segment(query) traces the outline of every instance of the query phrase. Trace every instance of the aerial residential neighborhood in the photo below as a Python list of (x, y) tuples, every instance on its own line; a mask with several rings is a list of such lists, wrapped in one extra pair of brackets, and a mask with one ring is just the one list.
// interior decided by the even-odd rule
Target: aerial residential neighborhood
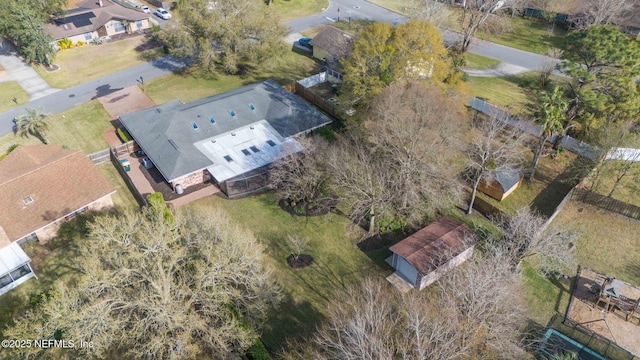
[(226, 0), (210, 1), (107, 0), (7, 0), (0, 12), (0, 359), (592, 359), (631, 360), (640, 358), (640, 0), (543, 1), (539, 0)]

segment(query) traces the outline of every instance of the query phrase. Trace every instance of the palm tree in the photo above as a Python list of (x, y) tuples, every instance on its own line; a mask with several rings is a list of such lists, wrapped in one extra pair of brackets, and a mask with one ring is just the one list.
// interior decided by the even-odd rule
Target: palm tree
[(48, 128), (47, 119), (49, 118), (49, 114), (42, 113), (40, 109), (31, 108), (26, 110), (28, 112), (18, 118), (16, 124), (16, 134), (26, 137), (30, 135), (38, 137), (44, 144), (48, 144), (50, 142), (45, 132)]
[(536, 113), (536, 121), (541, 127), (541, 132), (539, 142), (539, 146), (532, 162), (529, 178), (533, 179), (537, 165), (545, 144), (546, 139), (555, 133), (561, 133), (562, 131), (568, 105), (567, 101), (564, 97), (564, 88), (556, 86), (551, 93), (545, 92), (541, 92), (539, 101), (541, 108)]

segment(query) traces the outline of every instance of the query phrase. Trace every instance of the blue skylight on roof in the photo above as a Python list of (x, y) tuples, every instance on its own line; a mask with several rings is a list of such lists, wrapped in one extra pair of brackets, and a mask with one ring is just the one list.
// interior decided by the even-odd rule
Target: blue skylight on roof
[(213, 117), (209, 117), (209, 120), (211, 124), (215, 124), (215, 119)]
[(236, 115), (235, 111), (231, 109), (230, 111), (229, 109), (229, 113), (232, 117), (236, 117)]
[(251, 146), (250, 149), (255, 153), (259, 152), (260, 150), (255, 146)]
[(275, 142), (271, 140), (267, 140), (267, 144), (268, 144), (273, 147), (274, 146), (276, 146), (276, 143)]
[(243, 149), (241, 150), (243, 154), (247, 156), (252, 154), (246, 149)]
[(250, 110), (254, 111), (256, 109), (254, 105), (251, 103), (249, 103), (249, 106)]
[(229, 155), (225, 155), (224, 158), (227, 162), (232, 162), (233, 160)]
[(191, 122), (191, 127), (192, 125), (193, 129), (198, 129), (198, 126), (196, 122)]

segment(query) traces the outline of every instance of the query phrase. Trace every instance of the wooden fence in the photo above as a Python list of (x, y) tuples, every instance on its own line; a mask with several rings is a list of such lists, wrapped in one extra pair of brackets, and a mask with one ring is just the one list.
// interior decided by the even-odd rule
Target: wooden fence
[(110, 149), (108, 148), (93, 153), (88, 155), (88, 156), (94, 165), (96, 165), (106, 163), (110, 161)]
[(328, 102), (320, 96), (307, 89), (302, 85), (297, 82), (294, 85), (294, 89), (293, 93), (295, 93), (319, 108), (328, 114), (336, 118), (340, 119), (337, 109), (335, 105)]
[(146, 198), (140, 193), (131, 179), (119, 161), (118, 155), (116, 153), (116, 146), (109, 149), (110, 159), (113, 165), (121, 176), (124, 181), (131, 192), (134, 196), (140, 206), (146, 206), (147, 204)]
[(572, 199), (588, 204), (596, 206), (631, 218), (640, 220), (640, 207), (602, 195), (590, 191), (585, 189), (575, 188), (573, 191)]

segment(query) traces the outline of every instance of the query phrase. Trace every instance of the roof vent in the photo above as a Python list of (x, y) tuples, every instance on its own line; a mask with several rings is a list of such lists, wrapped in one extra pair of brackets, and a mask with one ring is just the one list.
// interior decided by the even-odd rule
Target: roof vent
[(162, 110), (160, 108), (156, 108), (156, 110), (158, 113), (162, 113)]
[(211, 143), (216, 143), (216, 141), (217, 140), (213, 139), (212, 138)]
[(209, 120), (211, 124), (215, 124), (215, 119), (213, 117), (209, 117)]
[(236, 117), (236, 112), (233, 110), (229, 110), (229, 114), (233, 117)]
[(30, 196), (26, 197), (23, 200), (24, 205), (28, 205), (32, 203), (34, 201), (32, 197)]
[(248, 103), (250, 104), (248, 105), (250, 109), (250, 110), (255, 111), (256, 108), (255, 107), (252, 103)]
[(250, 129), (253, 130), (254, 130), (254, 126), (250, 126)]
[(191, 122), (191, 127), (192, 125), (193, 129), (198, 129), (198, 126), (196, 122)]
[(231, 133), (231, 136), (236, 136), (236, 133)]

